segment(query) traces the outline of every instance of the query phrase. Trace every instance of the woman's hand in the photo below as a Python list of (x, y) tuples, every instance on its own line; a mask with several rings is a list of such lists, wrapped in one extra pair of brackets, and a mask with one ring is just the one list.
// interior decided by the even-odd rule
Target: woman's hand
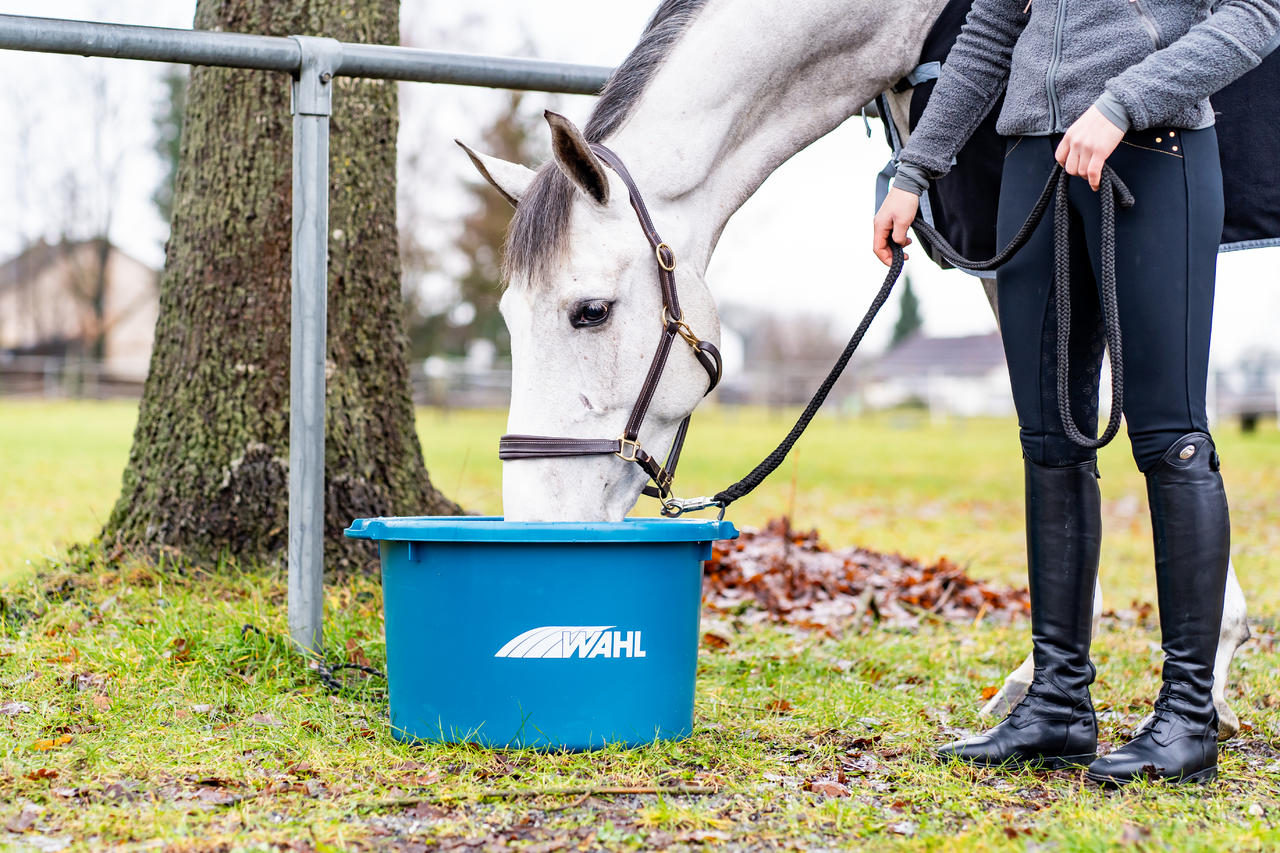
[(1099, 189), (1101, 173), (1106, 160), (1118, 145), (1125, 133), (1114, 124), (1095, 106), (1091, 107), (1069, 127), (1055, 152), (1055, 157), (1069, 175), (1086, 178), (1094, 192)]
[(887, 267), (892, 264), (892, 251), (888, 244), (888, 239), (891, 235), (894, 242), (904, 247), (912, 243), (908, 233), (908, 228), (914, 220), (919, 206), (919, 197), (900, 188), (891, 187), (885, 199), (873, 220), (873, 251)]

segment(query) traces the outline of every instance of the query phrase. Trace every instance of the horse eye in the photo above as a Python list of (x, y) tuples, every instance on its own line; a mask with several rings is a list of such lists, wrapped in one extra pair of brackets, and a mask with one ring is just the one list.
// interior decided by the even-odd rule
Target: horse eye
[(593, 300), (581, 303), (575, 308), (571, 316), (571, 324), (576, 328), (583, 328), (601, 325), (609, 318), (611, 303), (600, 300)]

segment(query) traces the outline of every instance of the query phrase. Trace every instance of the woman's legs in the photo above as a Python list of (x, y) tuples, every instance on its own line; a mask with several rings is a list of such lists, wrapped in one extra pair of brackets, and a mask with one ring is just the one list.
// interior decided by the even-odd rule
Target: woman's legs
[[(1101, 525), (1095, 454), (1068, 441), (1057, 416), (1054, 316), (1051, 310), (1052, 222), (1046, 218), (1023, 249), (998, 272), (999, 313), (1024, 448), (1027, 546), (1035, 674), (1027, 696), (1003, 722), (982, 735), (942, 747), (940, 754), (983, 765), (1040, 763), (1049, 767), (1092, 762), (1096, 749), (1096, 720), (1088, 693), (1094, 670), (1088, 659), (1093, 591), (1098, 567)], [(1077, 319), (1071, 340), (1073, 411), (1082, 429), (1096, 428), (1097, 380), (1103, 349), (1096, 288), (1077, 216), (1072, 226), (1073, 296)], [(1018, 228), (1054, 165), (1048, 138), (1025, 137), (1012, 143), (1005, 162), (999, 209), (998, 242), (1003, 245)]]
[[(1154, 538), (1156, 576), (1164, 654), (1163, 683), (1153, 719), (1130, 743), (1091, 765), (1089, 775), (1099, 782), (1122, 783), (1151, 776), (1204, 782), (1216, 774), (1217, 719), (1211, 693), (1229, 552), (1229, 518), (1217, 454), (1207, 430), (1205, 396), (1217, 253), (1223, 213), (1220, 167), (1214, 130), (1210, 128), (1194, 131), (1150, 131), (1127, 135), (1110, 162), (1138, 198), (1135, 208), (1117, 217), (1117, 277), (1126, 371), (1126, 416), (1135, 459), (1146, 476)], [(1097, 206), (1075, 197), (1090, 236), (1096, 235)], [(1096, 240), (1093, 236), (1090, 255), (1097, 271)], [(1076, 197), (1090, 193), (1087, 187), (1075, 186)]]
[[(1216, 719), (1210, 692), (1229, 549), (1226, 501), (1204, 409), (1216, 252), (1222, 225), (1221, 183), (1215, 138), (1211, 130), (1129, 133), (1109, 162), (1135, 193), (1137, 205), (1117, 214), (1117, 284), (1126, 380), (1125, 414), (1136, 461), (1147, 477), (1155, 537), (1156, 567), (1166, 665), (1154, 720), (1131, 744), (1091, 765), (1093, 778), (1122, 783), (1149, 773), (1175, 779), (1211, 777), (1216, 764)], [(1043, 223), (1024, 249), (999, 272), (998, 298), (1002, 329), (1028, 473), (1028, 549), (1037, 683), (1053, 686), (1031, 691), (1030, 704), (982, 738), (986, 755), (1002, 747), (1012, 761), (1027, 757), (1011, 730), (1033, 724), (1047, 732), (1066, 731), (1060, 713), (1041, 699), (1046, 692), (1072, 692), (1077, 715), (1084, 710), (1093, 669), (1087, 664), (1088, 636), (1071, 632), (1090, 595), (1097, 567), (1096, 537), (1101, 525), (1088, 483), (1066, 478), (1069, 499), (1041, 505), (1031, 473), (1051, 477), (1094, 462), (1095, 454), (1068, 441), (1059, 420), (1056, 396), (1056, 331), (1051, 303), (1052, 240), (1050, 223)], [(1096, 429), (1097, 382), (1103, 348), (1096, 285), (1100, 272), (1097, 195), (1079, 178), (1070, 178), (1073, 329), (1069, 345), (1073, 415), (1085, 433)], [(998, 229), (1001, 245), (1019, 225), (1053, 166), (1057, 136), (1014, 139), (1006, 153)], [(943, 751), (974, 761), (976, 742), (945, 747)], [(1053, 536), (1062, 537), (1056, 549), (1035, 546)]]

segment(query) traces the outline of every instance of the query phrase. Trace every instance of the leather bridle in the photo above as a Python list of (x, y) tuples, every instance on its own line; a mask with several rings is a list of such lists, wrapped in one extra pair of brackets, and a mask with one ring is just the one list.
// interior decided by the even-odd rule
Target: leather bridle
[(500, 437), (499, 458), (503, 460), (601, 455), (615, 455), (642, 468), (652, 482), (643, 489), (643, 494), (663, 501), (663, 514), (678, 515), (689, 509), (671, 498), (671, 488), (692, 415), (685, 417), (679, 426), (665, 462), (660, 462), (640, 445), (639, 433), (663, 375), (672, 348), (677, 338), (687, 343), (709, 377), (708, 393), (718, 385), (723, 373), (722, 356), (713, 344), (698, 337), (684, 320), (675, 283), (676, 254), (659, 236), (638, 188), (622, 161), (612, 150), (598, 143), (591, 143), (591, 149), (601, 161), (615, 171), (627, 187), (631, 203), (643, 232), (653, 250), (662, 300), (661, 322), (662, 330), (658, 346), (622, 434), (617, 439), (589, 439), (510, 434)]

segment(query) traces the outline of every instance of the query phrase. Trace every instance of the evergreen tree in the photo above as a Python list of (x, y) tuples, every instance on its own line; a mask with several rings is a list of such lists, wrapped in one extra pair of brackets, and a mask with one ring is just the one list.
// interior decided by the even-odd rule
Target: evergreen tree
[(174, 183), (178, 167), (182, 126), (185, 112), (188, 68), (181, 65), (172, 65), (167, 67), (162, 80), (166, 95), (158, 102), (153, 119), (156, 131), (154, 149), (161, 161), (164, 171), (161, 181), (152, 196), (152, 200), (164, 222), (168, 223), (172, 220)]
[(914, 292), (910, 276), (904, 272), (901, 294), (899, 301), (899, 315), (894, 327), (889, 348), (893, 349), (923, 327), (923, 319), (918, 298)]
[[(501, 292), (501, 262), (504, 239), (511, 216), (511, 205), (484, 180), (473, 176), (465, 184), (473, 209), (463, 219), (463, 229), (455, 247), (465, 256), (465, 269), (457, 280), (458, 291), (455, 305), (445, 312), (418, 317), (411, 331), (414, 358), (434, 354), (464, 355), (469, 340), (481, 338), (493, 341), (501, 357), (511, 353), (508, 332), (498, 309)], [(545, 154), (540, 147), (544, 126), (535, 115), (527, 115), (522, 110), (524, 93), (512, 92), (507, 96), (502, 109), (490, 125), (481, 132), (480, 150), (517, 164), (538, 162)], [(458, 314), (471, 315), (465, 322), (456, 322)], [(469, 305), (471, 310), (455, 311), (459, 304)]]

